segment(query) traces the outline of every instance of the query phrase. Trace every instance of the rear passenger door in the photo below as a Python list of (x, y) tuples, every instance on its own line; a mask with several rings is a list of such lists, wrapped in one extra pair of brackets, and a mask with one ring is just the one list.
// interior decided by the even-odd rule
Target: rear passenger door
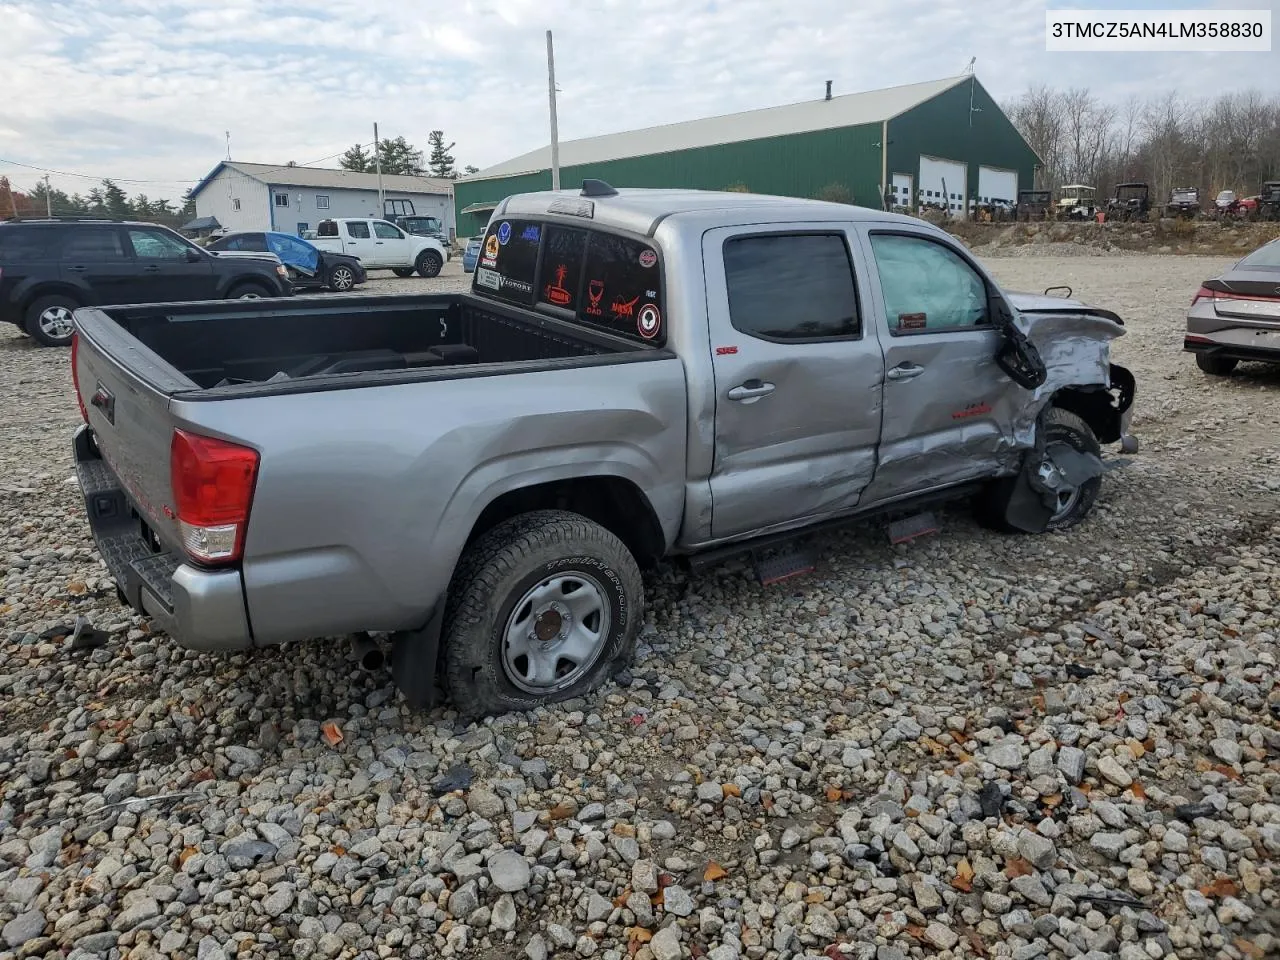
[(126, 232), (142, 281), (143, 294), (136, 299), (141, 302), (179, 302), (212, 299), (215, 295), (212, 257), (197, 250), (198, 258), (190, 259), (189, 254), (193, 249), (178, 237), (161, 228), (129, 226)]
[(997, 290), (969, 258), (952, 243), (933, 234), (896, 224), (880, 229), (871, 224), (863, 233), (872, 268), (872, 298), (885, 357), (884, 420), (876, 478), (868, 493), (869, 503), (988, 476), (1011, 452), (1012, 412), (1021, 405), (1024, 394), (994, 362), (1001, 338), (993, 322)]
[(369, 221), (363, 220), (351, 220), (341, 224), (343, 252), (357, 256), (367, 268), (384, 266), (385, 262), (378, 257), (379, 247), (375, 247)]
[(864, 267), (852, 253), (857, 244), (843, 224), (768, 225), (767, 229), (740, 227), (708, 230), (703, 245), (715, 391), (712, 537), (717, 540), (785, 527), (854, 511), (874, 474), (881, 418), (883, 363), (879, 341), (865, 323), (861, 292), (868, 285)]
[(78, 288), (92, 305), (109, 305), (141, 302), (144, 298), (145, 285), (134, 261), (127, 251), (121, 228), (113, 225), (80, 224), (68, 226), (59, 232), (62, 241), (60, 253), (60, 272), (65, 280)]

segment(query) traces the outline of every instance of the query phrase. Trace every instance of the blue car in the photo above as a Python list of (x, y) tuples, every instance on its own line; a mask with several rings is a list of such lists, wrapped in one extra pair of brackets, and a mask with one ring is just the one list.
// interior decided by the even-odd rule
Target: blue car
[(208, 246), (208, 250), (217, 251), (271, 253), (276, 255), (288, 269), (295, 288), (320, 288), (346, 293), (367, 280), (367, 272), (356, 256), (320, 250), (304, 239), (288, 233), (265, 231), (230, 233), (222, 236)]
[(469, 273), (474, 272), (479, 256), (483, 239), (482, 237), (474, 237), (469, 240), (464, 251), (462, 263), (464, 272)]

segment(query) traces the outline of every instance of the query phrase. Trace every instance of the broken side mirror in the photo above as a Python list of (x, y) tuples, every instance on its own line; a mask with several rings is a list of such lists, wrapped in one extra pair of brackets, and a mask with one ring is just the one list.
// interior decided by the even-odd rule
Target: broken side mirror
[(995, 357), (997, 365), (1017, 384), (1026, 390), (1035, 390), (1047, 381), (1047, 369), (1036, 347), (1018, 327), (1011, 309), (1002, 297), (996, 296), (992, 305), (1002, 339)]

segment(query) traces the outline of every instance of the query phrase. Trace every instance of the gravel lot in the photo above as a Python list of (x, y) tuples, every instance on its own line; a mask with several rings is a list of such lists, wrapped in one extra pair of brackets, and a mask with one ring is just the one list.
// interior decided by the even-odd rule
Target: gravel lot
[[(1139, 375), (1138, 454), (1108, 476), (1092, 519), (1063, 536), (1003, 537), (980, 530), (961, 509), (945, 514), (942, 534), (897, 548), (874, 526), (823, 539), (819, 571), (806, 579), (763, 589), (733, 565), (694, 578), (670, 568), (649, 576), (650, 613), (631, 680), (580, 703), (463, 727), (450, 709), (411, 715), (384, 676), (363, 674), (340, 640), (221, 658), (184, 653), (120, 607), (89, 537), (70, 467), (69, 438), (78, 418), (64, 352), (0, 331), (0, 533), (0, 955), (75, 957), (600, 957), (606, 960), (965, 957), (1263, 958), (1280, 952), (1280, 700), (1276, 600), (1280, 592), (1280, 370), (1246, 365), (1230, 380), (1209, 380), (1180, 349), (1182, 312), (1198, 283), (1224, 263), (1187, 257), (1014, 257), (989, 262), (1012, 290), (1069, 282), (1083, 299), (1119, 310), (1130, 325), (1115, 354)], [(111, 638), (103, 647), (73, 650), (64, 627), (81, 613)], [(455, 261), (439, 281), (376, 279), (365, 289), (440, 289), (465, 282)]]

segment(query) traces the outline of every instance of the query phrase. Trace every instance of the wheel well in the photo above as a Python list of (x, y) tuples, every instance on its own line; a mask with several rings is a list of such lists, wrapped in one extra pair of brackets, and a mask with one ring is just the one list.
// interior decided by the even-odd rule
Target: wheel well
[(1136, 380), (1128, 369), (1112, 364), (1110, 370), (1110, 389), (1100, 384), (1072, 386), (1061, 389), (1054, 394), (1051, 404), (1056, 407), (1074, 413), (1087, 423), (1101, 444), (1108, 444), (1121, 440), (1123, 414), (1132, 405)]
[(35, 301), (45, 296), (56, 295), (65, 296), (83, 306), (84, 298), (75, 288), (56, 283), (45, 283), (24, 293), (19, 303), (20, 311), (24, 318), (27, 310)]
[(633, 482), (617, 477), (587, 477), (556, 481), (514, 490), (500, 496), (482, 511), (470, 533), (468, 544), (498, 524), (517, 515), (541, 509), (556, 509), (578, 513), (599, 524), (620, 538), (642, 566), (655, 564), (665, 553), (665, 537), (652, 507), (644, 493)]
[(272, 288), (268, 282), (256, 277), (251, 276), (238, 278), (231, 282), (227, 288), (227, 297), (246, 288), (253, 288), (264, 291), (270, 296), (272, 293)]

